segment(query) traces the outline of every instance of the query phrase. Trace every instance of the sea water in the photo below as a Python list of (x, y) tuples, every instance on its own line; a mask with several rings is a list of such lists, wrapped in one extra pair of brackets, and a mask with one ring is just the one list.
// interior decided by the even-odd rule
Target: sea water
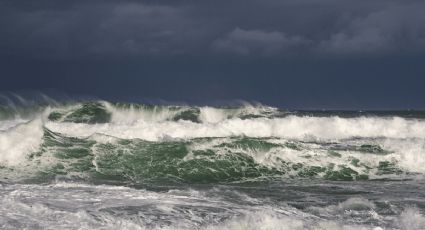
[(19, 107), (8, 105), (0, 106), (0, 229), (318, 229), (425, 229), (425, 113), (418, 111), (377, 111), (373, 112), (351, 111), (289, 111), (261, 105), (247, 105), (218, 107), (198, 106), (166, 106), (95, 101), (73, 103), (58, 103), (40, 106), (28, 105)]

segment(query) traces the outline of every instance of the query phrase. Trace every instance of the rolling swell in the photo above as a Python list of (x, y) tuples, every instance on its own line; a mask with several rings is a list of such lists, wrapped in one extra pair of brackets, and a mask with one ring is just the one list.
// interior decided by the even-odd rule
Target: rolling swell
[[(344, 118), (337, 116), (300, 116), (273, 108), (249, 106), (233, 108), (174, 106), (157, 106), (130, 104), (115, 104), (104, 102), (88, 102), (77, 104), (47, 108), (37, 119), (4, 129), (0, 137), (3, 143), (17, 146), (19, 138), (36, 137), (28, 140), (31, 145), (27, 148), (1, 148), (0, 167), (1, 180), (16, 180), (47, 181), (60, 177), (70, 179), (132, 184), (169, 182), (178, 183), (222, 183), (258, 180), (272, 180), (284, 178), (315, 178), (329, 180), (346, 180), (399, 179), (411, 176), (423, 175), (425, 171), (423, 159), (425, 122), (420, 119), (395, 116), (382, 116)], [(41, 132), (40, 137), (32, 135)]]
[(219, 182), (229, 182), (249, 180), (267, 180), (279, 178), (322, 178), (330, 180), (362, 180), (369, 179), (369, 175), (395, 175), (403, 173), (394, 162), (384, 160), (368, 161), (367, 156), (357, 158), (344, 152), (356, 150), (362, 154), (381, 154), (373, 150), (367, 153), (364, 146), (347, 146), (345, 150), (338, 146), (329, 146), (320, 151), (311, 151), (306, 143), (287, 141), (283, 142), (269, 139), (240, 137), (226, 138), (203, 138), (186, 141), (173, 141), (153, 142), (136, 139), (132, 140), (120, 139), (99, 135), (84, 139), (63, 136), (45, 129), (43, 140), (40, 150), (29, 155), (25, 166), (19, 164), (20, 170), (27, 166), (30, 171), (36, 169), (34, 178), (24, 178), (39, 181), (47, 181), (53, 179), (59, 175), (70, 179), (133, 183), (162, 182), (206, 183)]

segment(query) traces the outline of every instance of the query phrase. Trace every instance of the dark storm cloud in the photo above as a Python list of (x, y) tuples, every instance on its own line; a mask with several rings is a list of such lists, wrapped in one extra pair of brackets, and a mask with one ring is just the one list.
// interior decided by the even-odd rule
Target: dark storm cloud
[(209, 1), (189, 0), (138, 1), (134, 0), (80, 0), (70, 1), (48, 0), (0, 0), (0, 91), (38, 90), (43, 92), (50, 89), (75, 95), (88, 95), (109, 100), (132, 101), (150, 98), (201, 104), (216, 101), (239, 99), (292, 108), (341, 108), (346, 109), (425, 108), (425, 2), (421, 0), (246, 0)]
[(50, 56), (54, 57), (104, 54), (121, 55), (130, 55), (135, 54), (148, 55), (160, 53), (165, 53), (169, 54), (181, 52), (176, 43), (190, 43), (190, 39), (196, 39), (196, 34), (180, 33), (187, 27), (193, 28), (190, 21), (184, 17), (181, 9), (168, 6), (150, 6), (138, 3), (124, 2), (119, 4), (113, 3), (103, 3), (97, 2), (97, 4), (80, 3), (64, 9), (40, 9), (20, 11), (20, 9), (8, 8), (2, 19), (3, 22), (8, 21), (7, 27), (3, 27), (3, 35), (2, 44), (5, 50), (13, 53), (26, 52), (36, 56)]
[(319, 42), (319, 47), (320, 51), (334, 53), (386, 53), (409, 52), (416, 53), (424, 52), (425, 48), (425, 3), (420, 3), (403, 6), (389, 6), (381, 10), (375, 11), (364, 16), (355, 18), (350, 20), (345, 27), (330, 35), (329, 39)]
[(219, 52), (240, 54), (241, 55), (249, 55), (253, 54), (257, 55), (266, 56), (276, 55), (293, 51), (299, 51), (301, 47), (309, 45), (311, 42), (304, 37), (296, 36), (288, 36), (281, 32), (273, 31), (270, 32), (258, 30), (246, 30), (237, 28), (225, 35), (225, 36), (214, 41), (212, 47)]
[(219, 1), (212, 2), (202, 1), (78, 1), (63, 4), (56, 1), (12, 1), (6, 0), (0, 4), (0, 46), (3, 55), (61, 58), (96, 56), (163, 56), (188, 54), (206, 56), (210, 55), (275, 56), (309, 55), (313, 54), (318, 56), (351, 55), (422, 54), (425, 50), (425, 5), (424, 1), (363, 1), (331, 0), (315, 1), (311, 0)]

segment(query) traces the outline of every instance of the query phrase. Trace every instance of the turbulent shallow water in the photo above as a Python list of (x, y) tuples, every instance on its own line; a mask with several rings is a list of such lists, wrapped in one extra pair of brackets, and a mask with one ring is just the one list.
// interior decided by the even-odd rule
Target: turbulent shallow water
[(56, 104), (42, 106), (29, 105), (23, 106), (5, 105), (0, 107), (0, 229), (272, 229), (425, 229), (425, 112), (415, 111), (364, 112), (334, 111), (287, 111), (265, 106), (211, 107), (170, 106), (110, 103), (103, 101)]

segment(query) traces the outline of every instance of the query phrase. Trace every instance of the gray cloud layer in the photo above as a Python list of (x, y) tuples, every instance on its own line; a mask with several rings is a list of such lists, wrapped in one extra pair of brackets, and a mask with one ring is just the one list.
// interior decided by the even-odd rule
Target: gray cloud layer
[(194, 1), (153, 3), (148, 1), (143, 2), (135, 1), (75, 1), (71, 3), (59, 5), (57, 1), (44, 0), (36, 3), (5, 0), (0, 6), (0, 45), (3, 55), (20, 56), (30, 56), (38, 58), (68, 58), (98, 56), (166, 56), (187, 54), (191, 55), (212, 56), (232, 55), (270, 57), (279, 56), (310, 55), (331, 57), (338, 56), (404, 55), (425, 53), (425, 2), (404, 0), (392, 1), (377, 0), (371, 1), (325, 0), (321, 1), (305, 0), (286, 0), (282, 1), (272, 0), (223, 1), (213, 3)]
[(242, 55), (255, 55), (268, 56), (282, 54), (288, 54), (288, 52), (295, 52), (303, 46), (309, 45), (310, 41), (300, 36), (288, 36), (281, 32), (275, 31), (270, 32), (259, 30), (246, 30), (237, 28), (225, 35), (225, 36), (214, 41), (212, 45), (215, 50), (219, 52), (239, 54)]
[(350, 20), (346, 27), (335, 33), (331, 34), (329, 40), (324, 40), (319, 43), (319, 49), (324, 52), (341, 53), (367, 53), (408, 52), (423, 52), (425, 48), (425, 3), (402, 6), (390, 6), (384, 9), (370, 13), (363, 17), (360, 17)]

